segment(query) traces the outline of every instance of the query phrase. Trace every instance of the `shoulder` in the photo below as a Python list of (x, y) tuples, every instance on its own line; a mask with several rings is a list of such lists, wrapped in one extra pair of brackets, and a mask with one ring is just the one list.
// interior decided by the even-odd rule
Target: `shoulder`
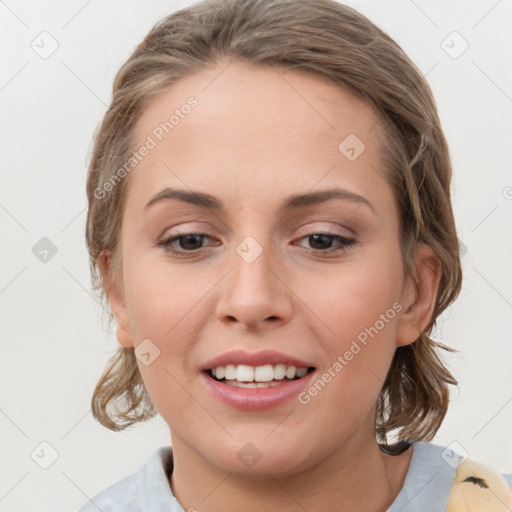
[(78, 512), (98, 512), (99, 509), (103, 512), (140, 512), (139, 497), (140, 492), (138, 474), (134, 473), (112, 485), (95, 496), (86, 503)]
[(407, 473), (400, 492), (387, 512), (422, 512), (426, 510), (433, 512), (445, 511), (454, 477), (456, 468), (460, 460), (460, 456), (444, 446), (424, 441), (411, 442), (412, 454)]
[[(387, 512), (423, 512), (427, 510), (431, 512), (508, 512), (512, 511), (512, 506), (505, 505), (500, 508), (492, 508), (489, 504), (490, 497), (496, 491), (506, 505), (508, 497), (507, 493), (511, 493), (512, 475), (502, 475), (488, 466), (471, 459), (467, 459), (452, 449), (452, 445), (444, 446), (425, 441), (416, 441), (412, 444), (412, 455), (409, 467), (401, 491)], [(479, 509), (475, 504), (475, 496), (469, 496), (477, 491), (481, 494), (476, 495), (483, 504)], [(478, 483), (487, 485), (489, 488), (479, 487)]]
[(464, 512), (468, 511), (475, 512), (504, 512), (512, 509), (512, 474), (502, 474), (488, 464), (472, 459), (465, 459), (457, 468), (446, 512)]
[(102, 491), (87, 502), (78, 512), (117, 512), (144, 512), (148, 510), (160, 510), (163, 504), (170, 504), (174, 499), (171, 492), (165, 467), (172, 458), (172, 451), (170, 446), (164, 446), (155, 451), (152, 455), (140, 469)]

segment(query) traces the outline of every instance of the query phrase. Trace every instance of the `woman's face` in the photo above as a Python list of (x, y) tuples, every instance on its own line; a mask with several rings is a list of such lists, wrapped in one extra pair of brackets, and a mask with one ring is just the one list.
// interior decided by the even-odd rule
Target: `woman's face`
[[(203, 460), (225, 471), (281, 474), (302, 470), (329, 456), (337, 447), (350, 441), (375, 442), (375, 403), (397, 346), (413, 342), (427, 322), (431, 306), (418, 314), (410, 305), (435, 296), (435, 286), (421, 298), (412, 280), (405, 280), (399, 242), (399, 214), (392, 190), (383, 176), (381, 124), (371, 107), (346, 91), (310, 75), (225, 61), (213, 70), (181, 79), (149, 104), (137, 126), (135, 148), (149, 148), (130, 174), (121, 232), (122, 279), (110, 298), (118, 324), (118, 341), (126, 347), (135, 347), (141, 374), (155, 406), (170, 427), (173, 447), (185, 447)], [(268, 350), (299, 359), (313, 368), (282, 402), (225, 402), (209, 389), (222, 387), (239, 396), (269, 393), (273, 388), (244, 389), (214, 382), (203, 370), (208, 361), (235, 349), (252, 354)], [(167, 189), (210, 195), (219, 208), (163, 196), (150, 201)], [(336, 189), (345, 192), (326, 200), (316, 194)], [(285, 209), (291, 197), (305, 195), (318, 200), (297, 200)], [(431, 257), (426, 247), (421, 254)]]

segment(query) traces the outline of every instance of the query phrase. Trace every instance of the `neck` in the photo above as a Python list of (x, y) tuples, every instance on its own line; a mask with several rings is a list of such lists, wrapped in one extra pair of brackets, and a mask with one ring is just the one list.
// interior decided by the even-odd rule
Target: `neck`
[(275, 477), (270, 470), (261, 475), (249, 477), (237, 471), (223, 471), (210, 463), (179, 437), (172, 437), (174, 468), (170, 481), (172, 492), (184, 510), (202, 510), (210, 512), (236, 512), (243, 510), (247, 512), (296, 511), (301, 509), (316, 512), (328, 510), (339, 512), (352, 511), (385, 512), (395, 500), (401, 489), (407, 473), (412, 453), (411, 447), (398, 456), (387, 455), (381, 451), (375, 439), (363, 435), (361, 429), (347, 441), (330, 452), (327, 457), (294, 474)]

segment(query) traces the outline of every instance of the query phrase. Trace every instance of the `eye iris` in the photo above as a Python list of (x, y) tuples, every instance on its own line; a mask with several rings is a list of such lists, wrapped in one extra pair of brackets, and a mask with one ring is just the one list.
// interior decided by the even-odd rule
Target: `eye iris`
[(315, 242), (318, 241), (319, 236), (323, 241), (327, 243), (327, 244), (329, 248), (332, 244), (332, 237), (327, 235), (321, 234), (314, 234), (316, 235), (311, 235), (309, 238), (313, 240), (313, 243), (311, 243), (311, 247), (315, 249), (325, 249), (326, 247), (321, 245), (320, 247), (315, 247)]
[[(180, 245), (183, 249), (190, 250), (195, 250), (201, 247), (202, 236), (200, 235), (194, 234), (191, 234), (180, 237)], [(191, 239), (192, 241), (191, 247), (188, 243)]]

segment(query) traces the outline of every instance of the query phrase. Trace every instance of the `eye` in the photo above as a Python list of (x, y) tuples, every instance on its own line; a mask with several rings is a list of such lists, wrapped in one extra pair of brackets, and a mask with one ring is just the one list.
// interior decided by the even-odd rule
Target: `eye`
[[(202, 242), (206, 239), (212, 239), (208, 235), (200, 233), (181, 233), (158, 242), (158, 246), (162, 247), (164, 251), (176, 255), (191, 255), (199, 253), (203, 247)], [(315, 233), (304, 236), (299, 240), (308, 240), (312, 247), (312, 252), (318, 254), (323, 254), (343, 251), (357, 243), (355, 239), (350, 239), (340, 235), (329, 233)], [(338, 241), (338, 247), (332, 247), (333, 241)]]
[[(300, 240), (303, 240), (307, 239), (313, 248), (311, 252), (324, 254), (326, 253), (339, 252), (343, 251), (356, 244), (356, 239), (350, 239), (340, 235), (329, 233), (316, 233), (307, 235)], [(338, 242), (338, 247), (332, 247), (333, 240)]]
[[(158, 242), (158, 246), (163, 247), (164, 251), (177, 255), (180, 255), (188, 253), (195, 253), (199, 252), (198, 249), (201, 249), (201, 241), (205, 238), (211, 238), (207, 235), (198, 233), (181, 233), (176, 236), (171, 237)], [(184, 249), (176, 249), (175, 244), (177, 241)]]

